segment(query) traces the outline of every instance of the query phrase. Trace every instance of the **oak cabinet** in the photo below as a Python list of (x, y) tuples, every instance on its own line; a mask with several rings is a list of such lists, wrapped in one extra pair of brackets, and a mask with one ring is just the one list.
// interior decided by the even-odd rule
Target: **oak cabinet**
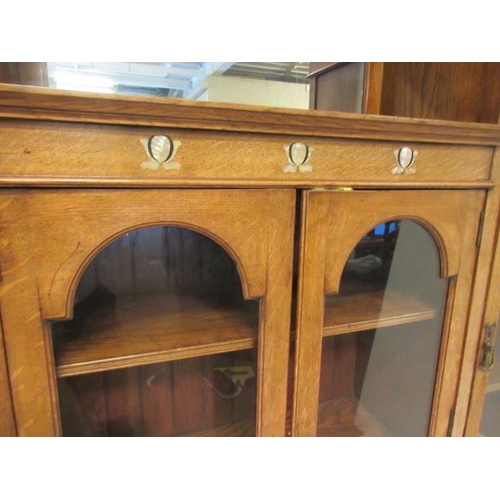
[(0, 87), (0, 304), (1, 320), (0, 365), (1, 435), (180, 436), (244, 436), (465, 435), (474, 388), (484, 315), (493, 297), (491, 285), (499, 202), (497, 184), (499, 127), (270, 109), (126, 97), (106, 97), (5, 85)]

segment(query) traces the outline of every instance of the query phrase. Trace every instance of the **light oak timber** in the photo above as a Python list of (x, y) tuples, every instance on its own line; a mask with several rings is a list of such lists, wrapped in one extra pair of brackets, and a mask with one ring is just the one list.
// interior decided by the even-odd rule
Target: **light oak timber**
[[(500, 300), (498, 296), (500, 267), (499, 260), (499, 250), (500, 246), (499, 237), (500, 190), (497, 185), (494, 190), (488, 192), (486, 201), (481, 248), (475, 273), (473, 290), (470, 307), (471, 314), (468, 320), (465, 346), (459, 382), (459, 391), (456, 403), (455, 422), (453, 430), (453, 435), (478, 436), (484, 398), (484, 392), (488, 374), (478, 367), (481, 354), (482, 342), (485, 332), (484, 327), (485, 323), (497, 323), (500, 313)], [(500, 182), (500, 150), (496, 150), (493, 162), (492, 178), (496, 183)]]
[[(165, 179), (121, 178), (108, 178), (102, 179), (96, 178), (58, 177), (35, 177), (3, 176), (0, 180), (0, 187), (17, 187), (60, 188), (100, 188), (104, 187), (115, 188), (213, 188), (280, 188), (289, 187), (309, 189), (314, 188), (346, 188), (346, 181), (331, 180), (323, 181), (316, 181), (298, 180), (294, 182), (288, 182), (242, 180), (224, 180), (208, 179), (192, 181), (188, 179), (176, 180)], [(368, 182), (351, 181), (347, 182), (351, 188), (367, 189), (381, 188), (391, 190), (405, 188), (413, 189), (420, 188), (431, 190), (450, 189), (454, 190), (475, 189), (493, 189), (495, 185), (493, 181), (455, 182), (451, 181), (419, 182), (409, 182), (403, 179), (395, 182), (391, 181), (383, 182), (372, 181)]]
[[(380, 222), (398, 219), (412, 219), (427, 229), (434, 238), (440, 257), (440, 277), (454, 277), (463, 266), (474, 266), (474, 258), (469, 253), (476, 240), (470, 234), (479, 223), (481, 193), (474, 195), (458, 191), (441, 191), (431, 194), (425, 191), (367, 192), (360, 191), (348, 192), (311, 191), (307, 194), (303, 212), (303, 232), (306, 236), (301, 243), (301, 261), (299, 268), (304, 277), (303, 281), (299, 280), (297, 316), (297, 365), (295, 373), (295, 396), (298, 401), (292, 414), (292, 435), (314, 435), (318, 401), (321, 358), (321, 339), (323, 335), (325, 294), (338, 292), (343, 269), (350, 253), (357, 243)], [(458, 292), (455, 287), (448, 303), (448, 311), (453, 310), (461, 303), (459, 299), (468, 295), (469, 283), (463, 282), (470, 276), (466, 271)], [(456, 389), (456, 382), (438, 376), (436, 391), (451, 395)], [(451, 326), (450, 320), (446, 320), (442, 338), (445, 346), (449, 336), (463, 338), (459, 326)], [(439, 429), (448, 424), (449, 415), (444, 415), (433, 408), (432, 430), (439, 425)], [(459, 340), (451, 357), (456, 363), (449, 362), (457, 374), (458, 368), (454, 356), (461, 345)], [(457, 314), (453, 321), (459, 325), (464, 316)], [(464, 236), (468, 237), (468, 249), (463, 250)], [(441, 363), (438, 367), (438, 375), (443, 368)], [(469, 223), (471, 216), (475, 224)], [(475, 207), (471, 215), (468, 211)]]
[(78, 375), (117, 368), (121, 368), (189, 358), (256, 347), (257, 341), (258, 309), (236, 310), (222, 307), (210, 300), (190, 297), (142, 294), (138, 297), (132, 296), (117, 297), (116, 305), (102, 310), (88, 311), (82, 324), (68, 325), (61, 323), (62, 331), (54, 326), (56, 363), (58, 377)]
[(325, 222), (328, 218), (328, 207), (326, 203), (312, 204), (311, 199), (312, 192), (306, 192), (302, 198), (302, 204), (299, 249), (295, 346), (292, 409), (291, 414), (291, 436), (304, 436), (311, 437), (316, 435), (320, 387), (322, 340), (322, 332), (324, 321), (325, 268), (326, 264), (325, 260), (327, 235), (327, 228)]
[(0, 409), (0, 437), (10, 437), (16, 435), (16, 429), (11, 397), (11, 391), (6, 356), (5, 358), (5, 353), (2, 328), (0, 320)]
[[(256, 417), (256, 436), (284, 436), (286, 431), (287, 397), (287, 383), (290, 343), (290, 333), (292, 298), (294, 232), (296, 223), (295, 219), (296, 209), (296, 192), (283, 191), (278, 195), (276, 191), (270, 196), (269, 203), (261, 208), (266, 214), (268, 233), (267, 284), (266, 294), (259, 302), (259, 337), (257, 349), (258, 355)], [(264, 233), (260, 232), (255, 238), (262, 238)]]
[[(40, 311), (45, 320), (67, 319), (71, 317), (75, 290), (79, 279), (88, 263), (109, 243), (129, 231), (154, 225), (173, 225), (193, 229), (212, 238), (228, 252), (238, 266), (244, 295), (248, 298), (261, 297), (257, 346), (259, 354), (257, 370), (257, 435), (279, 436), (285, 433), (287, 363), (290, 323), (292, 264), (295, 192), (291, 190), (230, 190), (188, 191), (170, 190), (133, 191), (135, 200), (130, 204), (129, 192), (112, 190), (78, 191), (25, 191), (10, 190), (4, 194), (5, 206), (10, 209), (9, 217), (4, 220), (8, 228), (7, 241), (20, 241), (17, 232), (29, 234), (33, 259), (36, 263), (28, 273), (38, 284), (33, 281), (33, 292), (38, 294), (36, 313), (32, 318), (40, 323)], [(27, 429), (26, 435), (56, 434), (59, 424), (55, 421), (51, 430), (47, 425), (37, 430)], [(15, 350), (9, 343), (9, 338), (16, 339), (16, 329), (10, 321), (6, 336), (8, 355)], [(40, 405), (52, 405), (51, 384), (48, 380), (45, 396), (39, 396)], [(43, 348), (35, 351), (43, 359), (42, 367), (33, 365), (32, 371), (47, 370), (47, 360)], [(19, 384), (31, 386), (31, 381), (21, 376)], [(29, 223), (29, 228), (15, 223), (23, 218)], [(52, 417), (52, 409), (43, 410), (43, 415)], [(15, 301), (11, 299), (9, 306), (14, 313)], [(20, 204), (19, 210), (14, 213), (11, 206)], [(21, 335), (19, 347), (26, 341)], [(38, 384), (42, 385), (45, 379), (39, 378)]]
[[(450, 281), (429, 435), (444, 435), (450, 423), (450, 410), (457, 408), (452, 435), (463, 434), (471, 397), (481, 404), (481, 373), (473, 384), (484, 321), (498, 313), (498, 303), (482, 315), (489, 292), (494, 298), (491, 264), (497, 239), (499, 205), (498, 182), (500, 165), (493, 149), (500, 144), (500, 126), (303, 111), (122, 96), (101, 96), (10, 85), (0, 85), (0, 262), (1, 266), (0, 305), (15, 428), (18, 435), (56, 435), (61, 433), (54, 357), (48, 323), (71, 318), (77, 285), (88, 265), (108, 279), (97, 254), (129, 231), (153, 226), (171, 225), (199, 232), (220, 245), (236, 263), (245, 299), (259, 299), (258, 323), (250, 338), (257, 354), (256, 391), (230, 409), (253, 435), (280, 436), (285, 434), (294, 248), (299, 250), (297, 306), (297, 338), (294, 359), (291, 434), (310, 436), (317, 434), (322, 347), (325, 319), (325, 295), (337, 292), (343, 266), (357, 239), (382, 221), (408, 217), (424, 226), (434, 236), (441, 259), (441, 275)], [(182, 396), (177, 409), (180, 420), (186, 413), (184, 395), (199, 389), (199, 371), (209, 365), (190, 355), (188, 346), (178, 360), (178, 374), (194, 374), (184, 386), (156, 387), (148, 395), (142, 385), (151, 365), (128, 368), (134, 388), (120, 395), (121, 378), (116, 379), (116, 400), (135, 408), (142, 397), (143, 414), (129, 414), (134, 433), (170, 434), (175, 430), (143, 420), (160, 410), (169, 415), (172, 392)], [(143, 170), (139, 164), (147, 159), (139, 138), (165, 133), (182, 142), (176, 157), (183, 165), (180, 171)], [(239, 433), (224, 409), (220, 414), (210, 398), (195, 406), (182, 432)], [(288, 160), (282, 147), (300, 139), (315, 149), (310, 160), (314, 172), (289, 176), (282, 171)], [(415, 175), (393, 176), (394, 150), (407, 145), (418, 151)], [(296, 189), (319, 188), (303, 194), (299, 246), (294, 247)], [(129, 268), (116, 286), (129, 291), (142, 289), (145, 284)], [(407, 303), (409, 314), (391, 316), (388, 321), (422, 320), (426, 307)], [(123, 261), (137, 265), (135, 251), (158, 258), (146, 248), (131, 245)], [(480, 249), (475, 247), (480, 214), (486, 196), (484, 235)], [(232, 355), (212, 345), (206, 349), (216, 357), (246, 355), (232, 344)], [(108, 402), (101, 397), (94, 421), (99, 432)], [(380, 327), (374, 314), (353, 328)], [(363, 191), (335, 194), (324, 189), (349, 186)], [(184, 269), (186, 282), (196, 281), (197, 269)], [(128, 359), (118, 356), (110, 380)], [(349, 363), (338, 352), (332, 358), (339, 367)], [(357, 323), (350, 319), (334, 326), (346, 329)], [(340, 376), (336, 389), (341, 392), (349, 385)], [(95, 387), (100, 390), (100, 374), (93, 374)], [(165, 406), (156, 404), (155, 397), (167, 397)], [(349, 341), (348, 331), (333, 340)], [(66, 376), (58, 381), (77, 381), (77, 376)], [(472, 402), (469, 429), (474, 425)], [(189, 241), (184, 250), (192, 255)]]
[[(500, 207), (500, 192), (497, 188), (488, 194), (485, 223), (483, 241), (484, 253), (481, 254), (473, 300), (480, 301), (482, 297), (486, 302), (483, 316), (479, 311), (474, 315), (472, 324), (469, 330), (468, 344), (464, 356), (464, 368), (460, 382), (462, 390), (457, 406), (460, 411), (459, 422), (465, 427), (464, 434), (468, 436), (478, 436), (480, 428), (485, 396), (487, 391), (491, 372), (483, 370), (479, 367), (486, 332), (485, 324), (498, 324), (500, 317), (500, 227), (496, 221)], [(500, 177), (500, 151), (497, 151), (494, 161), (494, 172), (497, 178)], [(490, 342), (495, 346), (496, 329)], [(483, 282), (490, 272), (488, 283)], [(496, 364), (498, 366), (498, 352), (496, 352)], [(490, 256), (491, 262), (485, 262)]]
[[(459, 284), (453, 281), (448, 296), (447, 310), (449, 315), (444, 319), (442, 338), (440, 363), (437, 370), (435, 394), (435, 403), (442, 390), (441, 407), (434, 403), (429, 430), (430, 435), (446, 435), (450, 413), (456, 393), (456, 380), (459, 371), (471, 278), (475, 264), (475, 244), (482, 203), (482, 192), (474, 193), (451, 191), (442, 191), (431, 194), (425, 191), (371, 192), (359, 192), (331, 193), (329, 214), (333, 214), (328, 223), (332, 237), (327, 244), (326, 290), (330, 293), (338, 290), (340, 276), (344, 265), (350, 252), (361, 238), (380, 222), (389, 220), (410, 218), (424, 226), (434, 238), (440, 254), (441, 278), (456, 276), (460, 269)], [(424, 196), (418, 203), (413, 197)], [(452, 343), (446, 351), (449, 338)], [(444, 361), (445, 351), (449, 357)], [(346, 235), (340, 239), (339, 234)], [(361, 221), (360, 212), (364, 215)]]
[(500, 134), (497, 126), (486, 124), (466, 124), (433, 120), (397, 118), (374, 116), (362, 116), (350, 114), (316, 111), (296, 110), (172, 99), (118, 95), (111, 96), (4, 84), (0, 84), (0, 116), (8, 118), (22, 118), (40, 120), (91, 123), (100, 123), (199, 129), (296, 135), (300, 136), (341, 137), (368, 139), (408, 140), (436, 143), (453, 143), (487, 145), (500, 144)]
[(387, 326), (392, 326), (432, 319), (435, 315), (435, 310), (421, 301), (411, 297), (383, 290), (369, 292), (354, 293), (347, 295), (338, 294), (326, 297), (324, 319), (323, 336), (338, 335), (364, 331)]
[[(322, 197), (329, 206), (328, 214), (329, 232), (330, 236), (327, 245), (325, 289), (327, 293), (338, 293), (342, 272), (349, 255), (359, 241), (378, 224), (385, 221), (399, 219), (411, 219), (419, 223), (429, 231), (434, 238), (440, 254), (441, 277), (449, 277), (455, 275), (458, 271), (463, 234), (463, 222), (466, 218), (469, 202), (469, 193), (460, 191), (447, 191), (431, 192), (419, 191), (390, 191), (316, 192), (310, 193), (316, 197)], [(337, 234), (342, 234), (344, 238), (339, 238)]]
[[(27, 182), (32, 175), (36, 178), (46, 176), (54, 182), (73, 184), (84, 178), (87, 183), (106, 180), (115, 184), (132, 178), (136, 185), (164, 184), (181, 185), (186, 181), (191, 185), (219, 182), (232, 183), (242, 182), (270, 185), (294, 185), (298, 182), (311, 185), (316, 182), (367, 185), (372, 181), (396, 186), (426, 183), (430, 185), (449, 182), (467, 184), (489, 181), (493, 148), (489, 147), (386, 141), (365, 141), (361, 144), (351, 139), (327, 139), (320, 137), (309, 137), (306, 142), (314, 151), (309, 162), (313, 167), (313, 172), (291, 173), (282, 171), (289, 162), (283, 148), (300, 139), (295, 136), (264, 136), (260, 134), (236, 133), (160, 128), (119, 127), (106, 125), (66, 124), (10, 120), (0, 124), (0, 182), (7, 185), (21, 176)], [(155, 170), (141, 168), (141, 164), (149, 159), (140, 141), (159, 134), (167, 134), (175, 141), (181, 141), (174, 160), (182, 166), (179, 170), (165, 171), (162, 166)], [(393, 175), (392, 170), (396, 165), (395, 151), (407, 145), (419, 152), (415, 162), (416, 173), (412, 175)]]
[(52, 436), (57, 434), (59, 428), (53, 407), (53, 384), (46, 356), (47, 349), (45, 332), (43, 328), (39, 305), (35, 269), (31, 251), (34, 245), (26, 226), (24, 199), (10, 195), (13, 193), (0, 192), (0, 260), (2, 267), (2, 279), (0, 283), (0, 306), (5, 349), (12, 393), (12, 402), (15, 415), (17, 434), (21, 436)]
[[(240, 275), (244, 297), (250, 299), (264, 296), (266, 292), (266, 253), (270, 250), (269, 239), (275, 237), (267, 232), (272, 222), (266, 209), (284, 198), (283, 204), (276, 213), (277, 219), (281, 217), (280, 210), (290, 210), (286, 205), (294, 202), (294, 191), (234, 190), (191, 190), (187, 192), (179, 190), (142, 190), (126, 191), (101, 189), (97, 190), (36, 190), (22, 191), (26, 204), (26, 213), (35, 244), (34, 254), (41, 306), (43, 317), (51, 320), (71, 318), (76, 286), (85, 268), (101, 250), (124, 234), (144, 227), (172, 225), (191, 229), (211, 238), (223, 247), (236, 263)], [(133, 195), (133, 205), (129, 200)]]
[[(458, 385), (465, 342), (467, 321), (471, 313), (469, 309), (471, 304), (472, 286), (477, 263), (478, 250), (477, 245), (477, 238), (480, 221), (480, 214), (484, 207), (485, 193), (478, 191), (468, 193), (468, 207), (464, 221), (464, 226), (462, 240), (462, 256), (457, 275), (450, 280), (442, 330), (442, 334), (436, 378), (429, 432), (430, 436), (447, 436), (450, 432), (450, 420), (455, 407), (458, 394)], [(455, 430), (451, 429), (452, 436)]]

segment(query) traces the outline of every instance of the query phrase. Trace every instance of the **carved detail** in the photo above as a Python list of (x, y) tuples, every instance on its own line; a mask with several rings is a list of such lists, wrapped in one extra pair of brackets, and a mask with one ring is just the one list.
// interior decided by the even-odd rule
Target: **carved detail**
[(172, 161), (176, 155), (177, 149), (182, 143), (179, 141), (173, 141), (169, 136), (163, 135), (156, 136), (152, 136), (148, 139), (140, 139), (140, 142), (143, 146), (147, 155), (151, 161), (141, 163), (141, 168), (147, 169), (158, 170), (161, 166), (166, 170), (179, 170), (181, 167), (180, 163), (174, 162)]
[(298, 170), (301, 172), (313, 172), (313, 166), (308, 164), (308, 163), (315, 148), (311, 147), (304, 143), (300, 142), (295, 142), (282, 148), (285, 150), (289, 164), (282, 169), (286, 173), (290, 172), (294, 173)]
[(394, 152), (398, 165), (392, 169), (392, 173), (396, 175), (407, 174), (415, 174), (416, 170), (413, 166), (418, 152), (409, 147), (406, 146), (394, 151)]

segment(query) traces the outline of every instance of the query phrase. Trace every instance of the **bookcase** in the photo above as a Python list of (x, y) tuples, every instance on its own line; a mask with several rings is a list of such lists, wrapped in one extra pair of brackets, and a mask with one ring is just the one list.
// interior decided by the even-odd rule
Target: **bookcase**
[(499, 126), (228, 105), (128, 96), (101, 96), (11, 85), (0, 85), (0, 304), (1, 322), (0, 365), (1, 435), (27, 436), (258, 436), (465, 435), (482, 344), (485, 316), (491, 299), (498, 216)]

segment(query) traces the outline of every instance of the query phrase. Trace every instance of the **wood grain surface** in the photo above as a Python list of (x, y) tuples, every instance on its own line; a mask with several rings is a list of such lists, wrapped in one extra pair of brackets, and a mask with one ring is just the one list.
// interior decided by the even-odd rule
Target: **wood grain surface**
[[(289, 210), (289, 200), (294, 198), (294, 191), (196, 190), (64, 190), (22, 191), (27, 202), (26, 213), (35, 245), (34, 250), (42, 313), (45, 319), (61, 319), (70, 317), (77, 283), (86, 267), (98, 253), (120, 237), (137, 229), (156, 226), (173, 226), (191, 229), (212, 239), (223, 247), (235, 262), (240, 276), (245, 298), (257, 298), (266, 294), (266, 254), (270, 249), (268, 237), (263, 237), (262, 228), (271, 225), (266, 207), (278, 202), (276, 217), (281, 217), (280, 212)], [(122, 279), (130, 282), (131, 277), (124, 267)], [(286, 201), (279, 206), (284, 196)], [(131, 266), (128, 257), (126, 265)]]
[(56, 362), (58, 376), (76, 375), (106, 370), (187, 358), (255, 347), (257, 343), (258, 317), (258, 307), (233, 309), (218, 305), (215, 300), (178, 296), (140, 294), (140, 296), (119, 296), (113, 305), (93, 308), (87, 311), (81, 311), (78, 321), (58, 323), (54, 327)]
[(247, 132), (275, 134), (287, 134), (300, 136), (339, 137), (412, 141), (493, 145), (500, 143), (499, 125), (479, 124), (467, 124), (417, 119), (409, 119), (348, 114), (329, 112), (297, 110), (170, 99), (150, 97), (121, 96), (111, 96), (14, 85), (0, 84), (0, 116), (8, 118), (23, 118), (54, 121), (117, 124)]
[[(489, 180), (493, 148), (485, 146), (424, 144), (412, 141), (364, 141), (360, 143), (354, 140), (311, 137), (304, 140), (313, 151), (308, 164), (314, 168), (311, 172), (284, 172), (285, 167), (290, 163), (284, 148), (300, 140), (299, 136), (271, 135), (159, 128), (118, 127), (101, 125), (48, 123), (5, 119), (0, 125), (0, 184), (7, 186), (22, 182), (24, 186), (31, 180), (35, 185), (41, 177), (47, 182), (60, 185), (92, 185), (113, 184), (174, 186), (191, 185), (284, 185), (339, 185), (369, 185), (373, 182), (393, 186), (426, 184), (434, 188), (439, 184), (454, 184), (460, 187)], [(140, 167), (145, 162), (150, 161), (142, 141), (156, 135), (166, 135), (181, 143), (174, 158), (182, 167), (178, 170), (166, 170), (157, 163), (156, 169)], [(417, 153), (414, 174), (394, 175), (393, 170), (397, 165), (395, 153), (402, 147), (412, 147)]]
[(0, 416), (0, 437), (10, 437), (16, 435), (16, 429), (13, 409), (12, 405), (10, 384), (4, 345), (3, 339), (3, 335), (0, 321), (0, 403), (1, 407)]
[[(448, 425), (449, 416), (444, 409), (456, 395), (458, 373), (464, 337), (466, 311), (464, 307), (471, 290), (470, 277), (475, 265), (476, 253), (474, 246), (482, 205), (482, 193), (443, 191), (432, 193), (424, 191), (372, 192), (341, 192), (313, 191), (308, 193), (303, 206), (301, 257), (298, 296), (296, 346), (295, 397), (292, 418), (292, 434), (297, 435), (315, 435), (321, 367), (321, 339), (328, 322), (339, 320), (325, 309), (325, 293), (338, 292), (343, 269), (356, 244), (378, 224), (395, 219), (412, 219), (425, 227), (433, 237), (439, 252), (442, 277), (454, 276), (460, 271), (459, 282), (454, 282), (448, 302), (442, 336), (440, 361), (437, 369), (436, 392), (441, 395), (441, 406), (435, 403), (431, 418), (431, 434), (443, 435), (443, 428)], [(370, 307), (358, 305), (357, 310), (362, 329), (364, 316), (370, 311)], [(432, 311), (423, 311), (424, 316), (429, 320), (433, 315)], [(350, 327), (342, 326), (343, 330), (354, 331)]]
[[(500, 316), (499, 281), (500, 283), (500, 246), (499, 235), (500, 227), (498, 221), (500, 209), (500, 190), (497, 188), (487, 195), (481, 252), (478, 257), (478, 265), (475, 276), (475, 286), (471, 301), (471, 317), (468, 325), (466, 345), (464, 353), (463, 366), (460, 377), (460, 389), (457, 401), (457, 407), (454, 430), (455, 435), (477, 436), (479, 431), (484, 402), (484, 398), (489, 374), (479, 367), (486, 324), (498, 323)], [(500, 152), (496, 151), (492, 173), (497, 183), (500, 179)]]
[(326, 297), (323, 332), (324, 336), (344, 334), (387, 326), (392, 326), (431, 319), (435, 316), (434, 308), (413, 297), (384, 290), (379, 291), (354, 293), (347, 295), (338, 294)]

